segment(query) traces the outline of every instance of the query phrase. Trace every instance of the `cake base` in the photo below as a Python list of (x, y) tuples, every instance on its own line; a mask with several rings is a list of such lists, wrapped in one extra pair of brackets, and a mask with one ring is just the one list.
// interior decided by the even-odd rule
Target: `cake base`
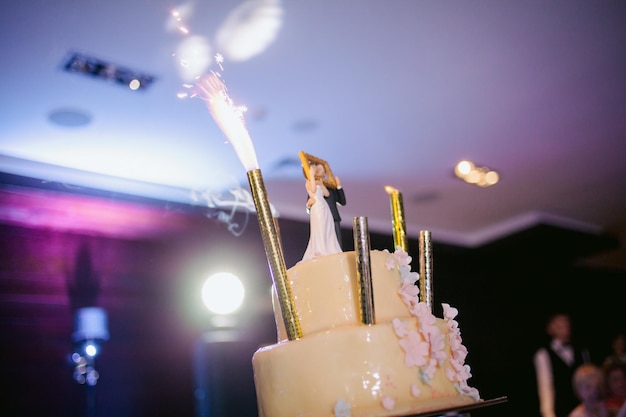
[[(297, 340), (275, 344), (260, 349), (253, 355), (253, 362), (260, 417), (327, 417), (343, 415), (335, 409), (343, 403), (348, 407), (347, 414), (351, 417), (382, 417), (415, 415), (441, 409), (460, 409), (477, 403), (476, 399), (460, 393), (458, 388), (446, 378), (443, 365), (427, 383), (422, 380), (419, 367), (407, 367), (404, 362), (404, 353), (399, 345), (392, 324), (384, 323), (376, 325), (322, 332)], [(447, 328), (441, 319), (437, 324), (443, 332)]]

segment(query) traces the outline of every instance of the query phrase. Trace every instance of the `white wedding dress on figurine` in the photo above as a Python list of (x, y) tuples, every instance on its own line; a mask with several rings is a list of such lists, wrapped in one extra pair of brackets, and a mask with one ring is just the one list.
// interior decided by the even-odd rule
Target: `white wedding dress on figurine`
[(311, 207), (310, 212), (310, 238), (304, 255), (302, 261), (312, 259), (320, 256), (329, 255), (342, 252), (336, 235), (333, 217), (328, 205), (324, 199), (322, 186), (316, 185), (315, 202)]

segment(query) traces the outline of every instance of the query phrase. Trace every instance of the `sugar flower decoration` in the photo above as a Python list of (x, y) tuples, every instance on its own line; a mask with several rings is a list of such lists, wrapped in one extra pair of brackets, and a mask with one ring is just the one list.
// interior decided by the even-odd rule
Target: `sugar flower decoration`
[[(385, 267), (388, 271), (393, 269), (397, 267), (397, 262), (393, 256), (388, 256), (385, 261)], [(382, 251), (388, 253), (390, 253), (386, 250)]]
[[(436, 371), (446, 363), (446, 336), (437, 325), (437, 319), (432, 313), (431, 309), (425, 302), (418, 302), (419, 287), (415, 285), (420, 276), (410, 270), (411, 257), (399, 247), (392, 255), (387, 251), (388, 255), (385, 264), (387, 270), (398, 269), (402, 280), (398, 293), (410, 313), (419, 320), (417, 330), (409, 330), (409, 322), (396, 319), (392, 320), (393, 328), (399, 339), (399, 344), (405, 353), (405, 366), (410, 367), (415, 366), (419, 367), (419, 378), (427, 385), (434, 378)], [(445, 324), (448, 330), (448, 339), (451, 353), (448, 364), (443, 370), (445, 375), (454, 385), (459, 392), (479, 401), (480, 397), (476, 389), (468, 386), (467, 381), (471, 376), (470, 367), (464, 363), (468, 351), (462, 343), (461, 334), (458, 323), (455, 319), (459, 311), (446, 303), (442, 304)], [(411, 387), (411, 393), (416, 397), (420, 395), (420, 388), (414, 383)], [(384, 397), (383, 404), (387, 401), (394, 401), (389, 397)]]
[[(415, 272), (411, 272), (410, 265), (412, 258), (405, 252), (399, 247), (391, 256), (387, 257), (385, 264), (387, 270), (391, 270), (396, 268), (400, 271), (402, 279), (407, 279), (412, 282), (416, 282), (419, 278), (419, 274)], [(388, 253), (390, 252), (384, 250)]]
[(480, 401), (480, 396), (479, 391), (475, 388), (468, 386), (466, 382), (464, 382), (456, 385), (455, 386), (456, 388), (461, 394), (466, 395), (470, 397), (476, 401)]
[(339, 399), (338, 399), (335, 405), (333, 410), (334, 414), (335, 417), (350, 417), (351, 413), (351, 407), (349, 403), (342, 398), (341, 398)]
[(399, 291), (399, 295), (411, 314), (417, 318), (419, 323), (417, 331), (407, 331), (408, 323), (404, 323), (399, 320), (393, 322), (395, 332), (400, 339), (399, 344), (405, 352), (405, 366), (420, 366), (420, 378), (428, 384), (434, 376), (438, 366), (442, 364), (446, 357), (444, 350), (445, 344), (445, 339), (436, 323), (436, 319), (429, 306), (418, 299), (419, 288), (415, 283), (419, 278), (418, 274), (410, 270), (411, 257), (399, 247), (385, 262), (388, 269), (396, 268), (400, 271), (402, 282)]
[(400, 248), (397, 248), (393, 255), (396, 259), (397, 261), (400, 266), (410, 266), (412, 260), (411, 256)]
[(424, 366), (426, 363), (427, 357), (429, 353), (429, 344), (423, 340), (419, 333), (415, 331), (409, 331), (407, 337), (400, 339), (399, 344), (405, 352), (405, 366), (409, 367), (414, 366)]
[(389, 410), (393, 410), (395, 407), (395, 400), (392, 398), (388, 396), (384, 396), (382, 399), (382, 404), (385, 409)]
[(447, 320), (453, 320), (458, 314), (458, 309), (455, 308), (446, 303), (442, 303), (444, 318)]
[(439, 332), (431, 335), (431, 353), (433, 356), (433, 358), (438, 365), (442, 365), (446, 358), (446, 354), (444, 350), (445, 346), (445, 339), (444, 334)]
[(481, 399), (478, 390), (467, 385), (467, 381), (471, 376), (471, 370), (469, 366), (464, 363), (467, 355), (467, 349), (462, 343), (461, 333), (458, 324), (454, 319), (458, 315), (458, 310), (445, 303), (442, 304), (444, 314), (444, 318), (449, 329), (449, 337), (451, 353), (451, 357), (449, 361), (449, 365), (445, 371), (446, 377), (451, 381), (455, 383), (455, 386), (460, 393), (467, 395), (477, 400)]
[(419, 287), (412, 282), (408, 279), (403, 279), (402, 284), (399, 290), (399, 293), (403, 301), (411, 311), (418, 302)]
[(415, 305), (414, 311), (414, 315), (419, 319), (419, 326), (426, 339), (429, 340), (432, 338), (430, 336), (440, 333), (439, 329), (436, 325), (436, 317), (432, 313), (430, 308), (425, 302), (420, 302)]
[(421, 370), (420, 376), (423, 382), (430, 384), (430, 382), (434, 376), (437, 369), (437, 362), (435, 358), (430, 358), (427, 363), (426, 366), (422, 367)]
[(397, 318), (393, 318), (392, 323), (393, 327), (396, 334), (400, 338), (405, 336), (408, 335), (408, 322), (405, 322)]

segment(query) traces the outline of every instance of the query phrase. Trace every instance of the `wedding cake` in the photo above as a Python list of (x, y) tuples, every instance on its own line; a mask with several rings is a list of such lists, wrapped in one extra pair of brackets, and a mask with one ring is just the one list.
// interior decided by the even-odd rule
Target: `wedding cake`
[(254, 375), (260, 417), (314, 417), (403, 416), (474, 404), (481, 400), (477, 390), (469, 386), (470, 368), (465, 363), (467, 351), (463, 345), (454, 307), (443, 304), (443, 318), (436, 318), (427, 304), (419, 301), (418, 273), (411, 271), (411, 257), (400, 249), (395, 252), (371, 250), (370, 259), (375, 318), (375, 324), (361, 324), (355, 252), (344, 252), (300, 262), (287, 272), (296, 312), (302, 332), (302, 338), (288, 341), (278, 301), (275, 295), (274, 308), (278, 337), (277, 343), (260, 348), (253, 356)]

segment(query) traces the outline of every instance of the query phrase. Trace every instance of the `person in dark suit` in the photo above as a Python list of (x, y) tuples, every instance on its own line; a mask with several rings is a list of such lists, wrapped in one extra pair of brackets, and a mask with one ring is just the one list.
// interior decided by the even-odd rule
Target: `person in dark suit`
[[(343, 249), (342, 238), (340, 223), (342, 221), (337, 205), (345, 206), (346, 202), (345, 192), (342, 187), (339, 177), (335, 176), (337, 188), (327, 187), (329, 195), (324, 197), (324, 199), (328, 205), (332, 214), (335, 226), (335, 230), (340, 247)], [(316, 164), (316, 178), (326, 178), (326, 172), (323, 164)], [(307, 203), (307, 213), (310, 209), (310, 199)]]
[(580, 402), (574, 391), (572, 380), (575, 371), (581, 364), (590, 362), (588, 350), (572, 344), (570, 316), (565, 313), (553, 314), (548, 320), (546, 332), (550, 339), (547, 344), (536, 351), (534, 361), (540, 405), (540, 412), (542, 417), (568, 417), (570, 413)]

